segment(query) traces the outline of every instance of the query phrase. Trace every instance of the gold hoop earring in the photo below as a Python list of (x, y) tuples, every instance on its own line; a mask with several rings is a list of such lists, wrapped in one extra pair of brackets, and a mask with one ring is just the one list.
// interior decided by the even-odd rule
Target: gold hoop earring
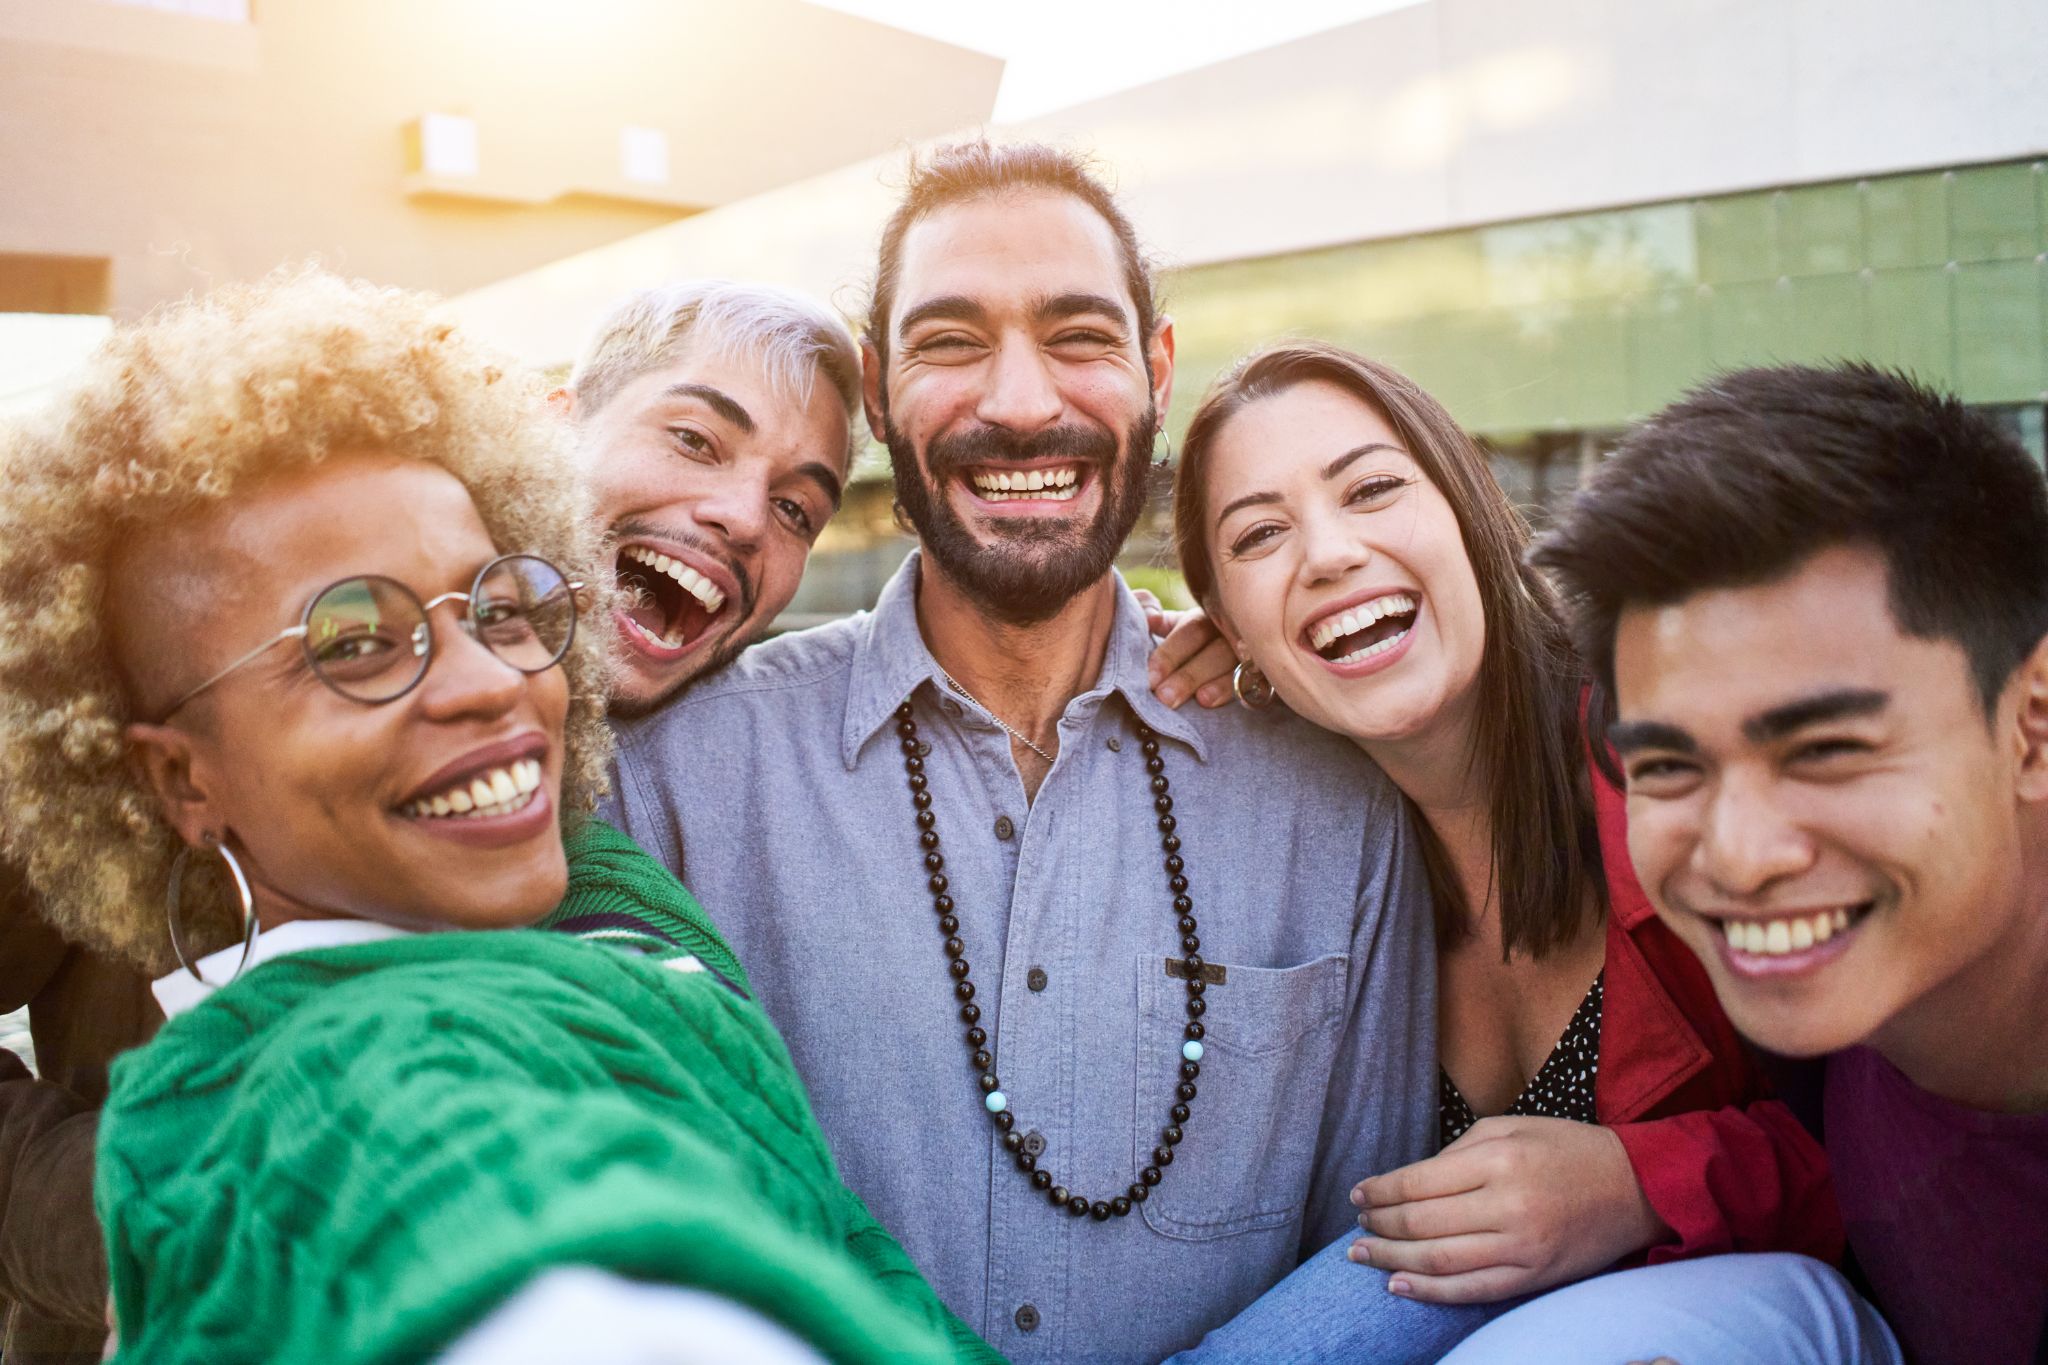
[(1275, 688), (1251, 660), (1246, 660), (1239, 663), (1233, 672), (1231, 682), (1233, 693), (1239, 704), (1250, 710), (1263, 710), (1272, 704), (1277, 695)]
[(172, 865), (166, 893), (167, 925), (173, 950), (181, 964), (194, 979), (204, 985), (216, 988), (231, 983), (246, 967), (257, 935), (258, 925), (251, 887), (238, 861), (223, 841), (208, 836), (207, 845), (226, 862), (237, 891), (243, 921), (242, 952), (234, 972), (226, 982), (215, 983), (207, 981), (183, 948), (179, 932), (180, 900), (189, 857), (197, 850), (191, 844), (181, 848)]

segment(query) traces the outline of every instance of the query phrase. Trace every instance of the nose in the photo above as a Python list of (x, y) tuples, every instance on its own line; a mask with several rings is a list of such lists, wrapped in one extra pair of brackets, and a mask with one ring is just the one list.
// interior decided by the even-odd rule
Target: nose
[(1776, 881), (1804, 872), (1816, 858), (1812, 840), (1781, 806), (1768, 779), (1750, 779), (1736, 770), (1723, 773), (1708, 801), (1700, 833), (1691, 857), (1693, 870), (1708, 880), (1720, 893), (1735, 897), (1753, 896), (1766, 890)]
[(728, 472), (703, 492), (691, 512), (699, 527), (718, 533), (735, 550), (752, 550), (763, 540), (768, 524), (770, 498), (766, 477), (754, 477), (738, 472)]
[(494, 719), (511, 711), (523, 694), (527, 676), (503, 660), (458, 624), (457, 608), (435, 622), (433, 632), (433, 656), (420, 686), (424, 714), (435, 720), (472, 719)]
[(1301, 572), (1306, 583), (1323, 584), (1340, 580), (1346, 575), (1365, 566), (1371, 558), (1372, 548), (1358, 533), (1357, 519), (1316, 513), (1303, 518), (1300, 534), (1303, 540)]
[(1055, 423), (1063, 410), (1063, 399), (1039, 347), (1023, 340), (1004, 340), (997, 344), (987, 382), (980, 393), (975, 415), (984, 423), (1020, 432), (1036, 432)]

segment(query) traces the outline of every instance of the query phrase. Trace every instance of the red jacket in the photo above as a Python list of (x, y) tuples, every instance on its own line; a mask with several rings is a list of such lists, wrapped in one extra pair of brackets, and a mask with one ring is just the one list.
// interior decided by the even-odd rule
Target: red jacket
[(1729, 1251), (1795, 1251), (1834, 1263), (1843, 1253), (1844, 1231), (1823, 1149), (1782, 1102), (1773, 1099), (1760, 1069), (1720, 1008), (1705, 970), (1689, 949), (1659, 920), (1633, 872), (1627, 848), (1625, 797), (1594, 768), (1596, 812), (1609, 897), (1603, 1009), (1595, 1102), (1598, 1121), (1618, 1133), (1649, 1204), (1676, 1234), (1647, 1253), (1649, 1263)]

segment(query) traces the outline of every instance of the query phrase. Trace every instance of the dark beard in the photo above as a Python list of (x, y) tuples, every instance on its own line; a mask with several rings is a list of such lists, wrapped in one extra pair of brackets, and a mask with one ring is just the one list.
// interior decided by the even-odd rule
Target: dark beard
[[(928, 476), (914, 448), (884, 407), (884, 434), (891, 458), (896, 498), (935, 565), (989, 615), (1016, 626), (1045, 622), (1107, 573), (1142, 512), (1149, 487), (1151, 452), (1158, 415), (1150, 401), (1128, 431), (1121, 453), (1112, 433), (1073, 426), (1057, 427), (1025, 437), (993, 426), (934, 440), (927, 449)], [(1084, 528), (1040, 518), (992, 518), (987, 523), (997, 540), (981, 544), (940, 490), (964, 466), (993, 461), (1022, 461), (1057, 457), (1090, 464), (1104, 492), (1095, 520)]]

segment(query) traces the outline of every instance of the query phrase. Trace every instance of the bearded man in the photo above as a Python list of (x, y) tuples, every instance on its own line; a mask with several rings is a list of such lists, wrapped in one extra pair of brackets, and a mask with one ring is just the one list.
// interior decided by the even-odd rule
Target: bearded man
[(863, 361), (869, 426), (891, 449), (898, 498), (920, 541), (871, 614), (759, 645), (661, 711), (623, 725), (613, 817), (681, 874), (731, 937), (797, 1062), (843, 1171), (954, 1309), (1006, 1355), (1023, 1360), (1154, 1360), (1195, 1342), (1351, 1224), (1350, 1183), (1429, 1152), (1435, 1099), (1433, 964), (1421, 863), (1392, 786), (1357, 752), (1280, 713), (1174, 713), (1149, 693), (1145, 615), (1111, 565), (1143, 506), (1155, 429), (1171, 392), (1173, 340), (1129, 220), (1079, 161), (1044, 146), (972, 142), (939, 149), (917, 165), (882, 240)]

